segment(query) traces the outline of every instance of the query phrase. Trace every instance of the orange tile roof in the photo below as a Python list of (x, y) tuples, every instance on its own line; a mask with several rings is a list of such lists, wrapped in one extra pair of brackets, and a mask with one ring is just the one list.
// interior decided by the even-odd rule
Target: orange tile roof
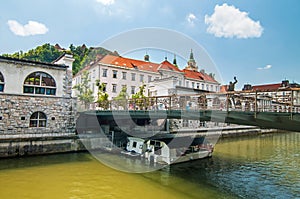
[(183, 69), (183, 71), (185, 75), (185, 77), (193, 79), (207, 81), (217, 83), (217, 81), (207, 74), (202, 73), (197, 71), (193, 71), (185, 69)]
[(281, 86), (281, 83), (277, 83), (279, 84), (274, 84), (258, 85), (252, 87), (252, 88), (255, 92), (256, 90), (259, 91), (274, 91), (278, 90)]
[(174, 71), (178, 72), (182, 72), (179, 68), (169, 62), (169, 61), (166, 60), (164, 61), (159, 65), (158, 70), (161, 69)]
[(143, 70), (153, 72), (158, 72), (157, 69), (159, 65), (155, 63), (138, 60), (127, 58), (126, 58), (119, 56), (107, 55), (102, 59), (100, 61), (101, 63), (113, 65), (128, 68), (136, 68), (140, 70)]
[(222, 85), (220, 88), (220, 93), (226, 93), (228, 90), (228, 85)]
[(196, 71), (193, 71), (185, 69), (181, 70), (177, 67), (166, 60), (159, 64), (156, 63), (139, 60), (132, 59), (130, 58), (126, 58), (119, 56), (109, 55), (105, 55), (100, 61), (100, 63), (112, 65), (127, 68), (136, 68), (140, 70), (148, 71), (153, 72), (158, 72), (159, 69), (169, 70), (179, 72), (183, 72), (185, 76), (185, 77), (197, 80), (209, 81), (210, 82), (217, 83), (217, 81), (207, 74)]

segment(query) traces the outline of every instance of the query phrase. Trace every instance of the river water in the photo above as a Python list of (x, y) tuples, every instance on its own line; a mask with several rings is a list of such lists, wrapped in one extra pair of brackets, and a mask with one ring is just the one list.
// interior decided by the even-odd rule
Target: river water
[(174, 165), (151, 173), (139, 174), (124, 173), (110, 168), (100, 163), (88, 153), (64, 154), (0, 160), (0, 199), (13, 198), (67, 198), (71, 199), (84, 198), (144, 198), (150, 198), (154, 199), (167, 198), (280, 198), (300, 198), (300, 133), (277, 133), (257, 136), (224, 139), (219, 141), (215, 147), (215, 151), (212, 158)]

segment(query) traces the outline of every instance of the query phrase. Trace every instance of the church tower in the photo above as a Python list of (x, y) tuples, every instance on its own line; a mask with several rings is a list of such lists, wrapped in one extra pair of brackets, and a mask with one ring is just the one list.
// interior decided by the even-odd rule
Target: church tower
[(188, 63), (187, 61), (188, 66), (186, 68), (187, 70), (198, 71), (198, 67), (194, 58), (193, 52), (191, 48), (191, 50), (190, 57)]

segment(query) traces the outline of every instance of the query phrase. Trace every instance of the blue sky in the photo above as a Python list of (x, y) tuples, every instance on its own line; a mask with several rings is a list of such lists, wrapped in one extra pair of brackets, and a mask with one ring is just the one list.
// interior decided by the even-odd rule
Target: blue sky
[[(226, 84), (236, 75), (239, 81), (237, 87), (241, 88), (245, 83), (256, 84), (280, 82), (283, 78), (300, 83), (300, 20), (300, 2), (296, 0), (233, 0), (229, 1), (213, 0), (111, 0), (28, 0), (24, 1), (11, 0), (1, 4), (0, 11), (0, 53), (12, 53), (21, 50), (25, 51), (47, 42), (53, 44), (57, 43), (66, 48), (71, 44), (78, 45), (97, 46), (112, 36), (134, 29), (148, 27), (164, 28), (185, 34), (204, 48), (213, 60), (222, 77), (222, 83)], [(159, 60), (152, 60), (159, 62), (163, 60), (166, 54), (162, 52), (161, 59), (158, 55), (154, 56), (149, 55)], [(196, 60), (199, 66), (201, 66), (201, 60)], [(173, 55), (169, 55), (173, 60)]]

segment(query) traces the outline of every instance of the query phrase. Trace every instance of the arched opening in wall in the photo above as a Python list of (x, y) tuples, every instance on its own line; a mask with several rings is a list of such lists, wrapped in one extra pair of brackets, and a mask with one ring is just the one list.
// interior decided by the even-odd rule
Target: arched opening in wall
[(241, 109), (242, 107), (241, 101), (239, 100), (237, 100), (235, 104), (235, 108), (237, 109)]
[(206, 95), (200, 95), (198, 98), (198, 104), (201, 109), (207, 109), (207, 100)]
[(42, 112), (41, 112), (37, 111), (39, 112), (34, 112), (30, 117), (30, 122), (29, 127), (46, 127), (47, 119), (46, 115)]
[(250, 111), (251, 109), (251, 105), (249, 101), (246, 101), (245, 104), (245, 111)]
[(0, 72), (0, 92), (3, 92), (4, 90), (4, 84), (5, 86), (4, 78), (3, 74)]
[(221, 101), (220, 101), (219, 97), (215, 97), (213, 100), (213, 108), (217, 108), (216, 109), (220, 108)]
[(30, 94), (49, 95), (56, 95), (56, 83), (53, 77), (50, 75), (46, 73), (42, 72), (34, 72), (27, 76), (24, 82), (23, 88), (23, 92), (26, 93)]

